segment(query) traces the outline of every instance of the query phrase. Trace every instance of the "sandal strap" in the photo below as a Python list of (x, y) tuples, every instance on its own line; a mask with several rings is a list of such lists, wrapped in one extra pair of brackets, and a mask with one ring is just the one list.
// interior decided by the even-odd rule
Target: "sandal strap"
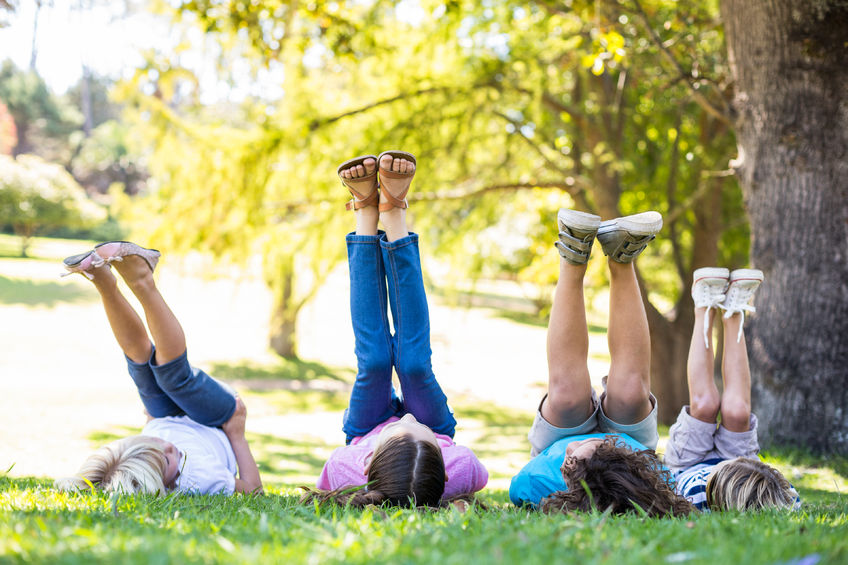
[(408, 204), (406, 197), (411, 186), (411, 182), (416, 172), (408, 173), (401, 173), (383, 169), (379, 170), (381, 178), (395, 179), (396, 180), (409, 179), (409, 184), (396, 196), (392, 195), (381, 183), (381, 201), (379, 205), (379, 212), (387, 211), (393, 208), (408, 208)]
[[(354, 198), (345, 205), (346, 210), (357, 210), (369, 206), (376, 206), (379, 199), (378, 184), (376, 180), (378, 172), (377, 168), (371, 173), (361, 177), (347, 179), (341, 176), (341, 171), (362, 164), (367, 159), (371, 159), (378, 160), (374, 155), (367, 155), (349, 160), (340, 165), (337, 172), (340, 180)], [(359, 187), (364, 188), (370, 185), (372, 185), (372, 190), (367, 195), (360, 192)]]
[(376, 188), (371, 194), (366, 197), (363, 197), (348, 187), (349, 189), (356, 197), (347, 202), (345, 205), (346, 210), (358, 210), (365, 207), (372, 206), (376, 206), (378, 203), (380, 194)]

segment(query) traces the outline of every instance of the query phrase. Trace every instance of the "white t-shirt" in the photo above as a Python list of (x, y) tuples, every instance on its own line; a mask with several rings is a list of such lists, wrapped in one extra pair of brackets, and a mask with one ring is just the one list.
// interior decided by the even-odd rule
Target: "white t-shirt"
[(237, 472), (237, 465), (234, 453), (227, 437), (221, 429), (202, 425), (186, 416), (170, 416), (151, 420), (146, 424), (141, 434), (156, 437), (174, 444), (181, 452), (180, 471), (176, 483), (176, 490), (201, 494), (233, 494), (235, 486), (235, 476)]

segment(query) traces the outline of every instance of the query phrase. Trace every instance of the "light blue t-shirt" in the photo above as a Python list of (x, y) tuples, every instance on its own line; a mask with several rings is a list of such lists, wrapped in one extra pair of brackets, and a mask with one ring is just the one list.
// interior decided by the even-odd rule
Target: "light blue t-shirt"
[(530, 460), (518, 474), (512, 478), (509, 490), (510, 501), (517, 506), (531, 505), (538, 506), (542, 499), (548, 497), (554, 492), (567, 490), (561, 470), (567, 448), (570, 443), (591, 438), (605, 438), (609, 436), (616, 436), (622, 444), (635, 451), (639, 451), (649, 449), (626, 434), (616, 434), (594, 433), (582, 435), (570, 436), (557, 441), (551, 445), (534, 458)]

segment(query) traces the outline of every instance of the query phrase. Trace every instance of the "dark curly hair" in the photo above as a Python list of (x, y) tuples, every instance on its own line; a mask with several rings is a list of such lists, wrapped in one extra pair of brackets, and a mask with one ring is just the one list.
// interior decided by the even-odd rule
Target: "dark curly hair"
[(367, 489), (347, 486), (331, 491), (322, 491), (304, 487), (305, 493), (300, 502), (317, 502), (321, 504), (329, 502), (357, 507), (372, 505), (379, 506), (385, 504), (410, 507), (440, 507), (441, 501), (445, 488), (445, 466), (440, 448), (431, 442), (414, 439), (407, 435), (400, 435), (388, 439), (380, 448), (373, 453), (367, 476)]
[(567, 487), (566, 491), (558, 491), (543, 500), (540, 509), (548, 513), (558, 512), (567, 513), (592, 510), (609, 511), (613, 514), (625, 514), (629, 512), (644, 512), (649, 516), (682, 516), (693, 512), (694, 508), (686, 499), (676, 494), (669, 471), (663, 468), (653, 450), (634, 451), (620, 443), (620, 438), (609, 436), (597, 448), (591, 457), (583, 459), (566, 458), (561, 469)]

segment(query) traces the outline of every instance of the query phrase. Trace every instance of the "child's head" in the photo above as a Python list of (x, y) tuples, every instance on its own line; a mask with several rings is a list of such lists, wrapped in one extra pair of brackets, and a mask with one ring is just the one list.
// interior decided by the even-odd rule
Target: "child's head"
[(724, 461), (718, 465), (709, 478), (706, 487), (707, 504), (711, 510), (726, 510), (755, 511), (768, 508), (790, 509), (794, 507), (796, 497), (790, 484), (779, 471), (756, 459), (740, 457), (735, 459)]
[(88, 488), (87, 480), (95, 486), (103, 490), (120, 492), (128, 494), (143, 493), (165, 494), (166, 490), (164, 479), (168, 465), (161, 439), (137, 435), (115, 441), (100, 448), (87, 458), (75, 476), (55, 481), (57, 488), (64, 490), (79, 490)]
[(624, 446), (616, 445), (616, 437), (608, 437), (597, 445), (592, 454), (584, 458), (566, 457), (561, 470), (568, 490), (556, 492), (542, 501), (541, 510), (545, 512), (561, 512), (566, 513), (596, 509), (602, 511), (610, 510), (614, 515), (638, 511), (637, 507), (651, 516), (684, 515), (692, 511), (693, 507), (687, 500), (674, 492), (668, 471), (664, 470), (653, 451), (634, 451)]
[(388, 438), (375, 449), (369, 466), (367, 470), (368, 490), (372, 502), (387, 502), (391, 504), (404, 506), (408, 505), (438, 507), (445, 489), (446, 477), (444, 462), (440, 448), (433, 442), (413, 437), (408, 434), (400, 434)]

